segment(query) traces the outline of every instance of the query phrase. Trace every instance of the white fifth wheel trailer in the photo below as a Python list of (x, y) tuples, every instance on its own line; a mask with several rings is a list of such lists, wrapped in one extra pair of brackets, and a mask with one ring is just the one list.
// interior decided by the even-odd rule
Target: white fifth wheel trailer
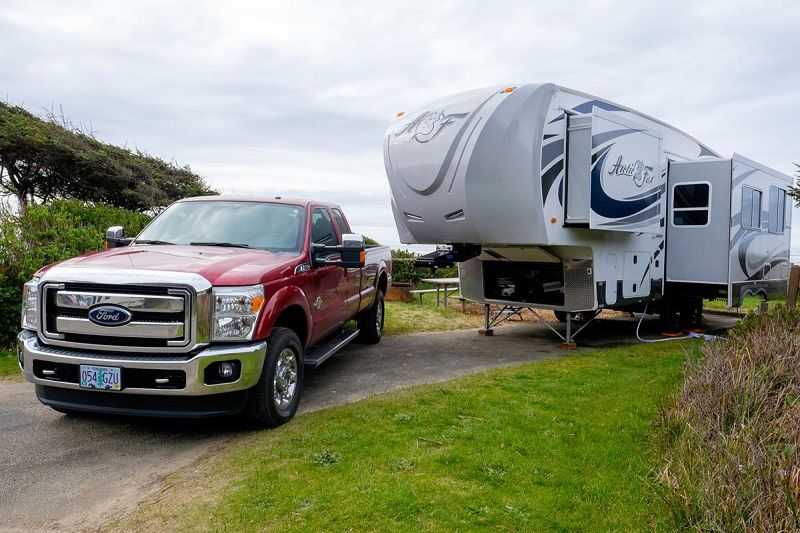
[(792, 178), (736, 154), (727, 159), (682, 131), (630, 108), (550, 83), (480, 89), (447, 97), (412, 112), (399, 114), (385, 135), (384, 160), (391, 189), (393, 212), (402, 243), (452, 244), (446, 259), (458, 263), (463, 296), (480, 303), (554, 310), (567, 324), (566, 342), (572, 342), (571, 320), (592, 317), (601, 309), (642, 310), (646, 304), (670, 323), (679, 315), (684, 324), (700, 320), (703, 298), (727, 298), (729, 305), (737, 305), (745, 294), (760, 294), (767, 297), (785, 292), (789, 269), (791, 203), (787, 194)]

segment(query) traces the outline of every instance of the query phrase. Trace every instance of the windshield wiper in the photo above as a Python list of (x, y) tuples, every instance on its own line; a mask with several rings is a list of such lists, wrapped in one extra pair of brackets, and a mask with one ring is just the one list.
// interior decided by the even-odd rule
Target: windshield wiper
[(189, 244), (193, 246), (215, 246), (224, 247), (247, 248), (252, 248), (250, 245), (241, 243), (216, 242), (190, 242)]
[(136, 244), (140, 244), (161, 245), (173, 245), (176, 243), (166, 241), (156, 240), (149, 240), (145, 239), (143, 240), (137, 240), (133, 243)]

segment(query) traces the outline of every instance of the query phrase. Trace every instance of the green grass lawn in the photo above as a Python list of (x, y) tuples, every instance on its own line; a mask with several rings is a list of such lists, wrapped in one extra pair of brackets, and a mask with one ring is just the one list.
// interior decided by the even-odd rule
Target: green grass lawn
[(21, 375), (15, 354), (9, 351), (0, 351), (0, 379), (12, 377), (17, 377)]
[(420, 332), (441, 331), (483, 327), (483, 314), (462, 313), (461, 302), (450, 297), (448, 309), (444, 309), (443, 305), (436, 307), (436, 293), (427, 293), (422, 295), (422, 304), (416, 295), (413, 302), (386, 302), (384, 333), (388, 335)]
[(419, 387), (305, 415), (276, 430), (252, 433), (202, 465), (166, 480), (173, 487), (114, 526), (120, 530), (311, 531), (461, 531), (481, 529), (508, 531), (637, 531), (670, 530), (668, 514), (651, 488), (652, 471), (659, 463), (651, 424), (661, 402), (678, 385), (686, 351), (698, 349), (696, 344), (666, 343), (596, 351), (578, 351), (562, 358), (483, 373), (442, 384)]
[[(760, 296), (746, 296), (743, 300), (740, 310), (747, 311), (757, 309), (762, 301), (765, 301)], [(703, 303), (705, 308), (710, 309), (724, 310), (728, 309), (727, 304), (727, 300), (707, 300)], [(770, 307), (780, 304), (785, 304), (785, 298), (778, 298), (770, 301), (769, 302)]]
[(386, 309), (384, 329), (384, 333), (388, 335), (432, 331), (440, 331), (481, 327), (484, 318), (480, 315), (462, 313), (459, 302), (446, 310), (442, 307), (437, 307), (426, 300), (421, 306), (418, 302), (411, 303), (401, 302), (386, 302)]

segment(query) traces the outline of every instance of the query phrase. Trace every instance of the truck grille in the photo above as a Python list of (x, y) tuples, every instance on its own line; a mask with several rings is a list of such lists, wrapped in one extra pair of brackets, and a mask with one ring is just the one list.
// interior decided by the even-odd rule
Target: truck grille
[[(159, 351), (187, 351), (192, 341), (192, 313), (193, 293), (186, 288), (151, 286), (127, 286), (79, 283), (46, 283), (42, 289), (42, 334), (50, 343), (68, 345), (75, 343), (89, 349), (130, 351), (139, 347)], [(112, 305), (124, 308), (132, 315), (127, 323), (118, 326), (100, 325), (89, 319), (90, 310), (101, 305)]]

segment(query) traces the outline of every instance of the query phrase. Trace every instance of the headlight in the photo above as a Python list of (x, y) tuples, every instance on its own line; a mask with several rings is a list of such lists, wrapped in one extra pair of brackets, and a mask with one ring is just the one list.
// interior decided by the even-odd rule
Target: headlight
[(38, 287), (39, 281), (37, 277), (23, 285), (22, 295), (21, 327), (24, 329), (34, 330), (38, 329), (39, 322), (38, 295)]
[(219, 287), (213, 289), (214, 310), (212, 339), (218, 341), (244, 341), (252, 339), (259, 314), (264, 305), (265, 301), (263, 286), (257, 285), (244, 287)]

